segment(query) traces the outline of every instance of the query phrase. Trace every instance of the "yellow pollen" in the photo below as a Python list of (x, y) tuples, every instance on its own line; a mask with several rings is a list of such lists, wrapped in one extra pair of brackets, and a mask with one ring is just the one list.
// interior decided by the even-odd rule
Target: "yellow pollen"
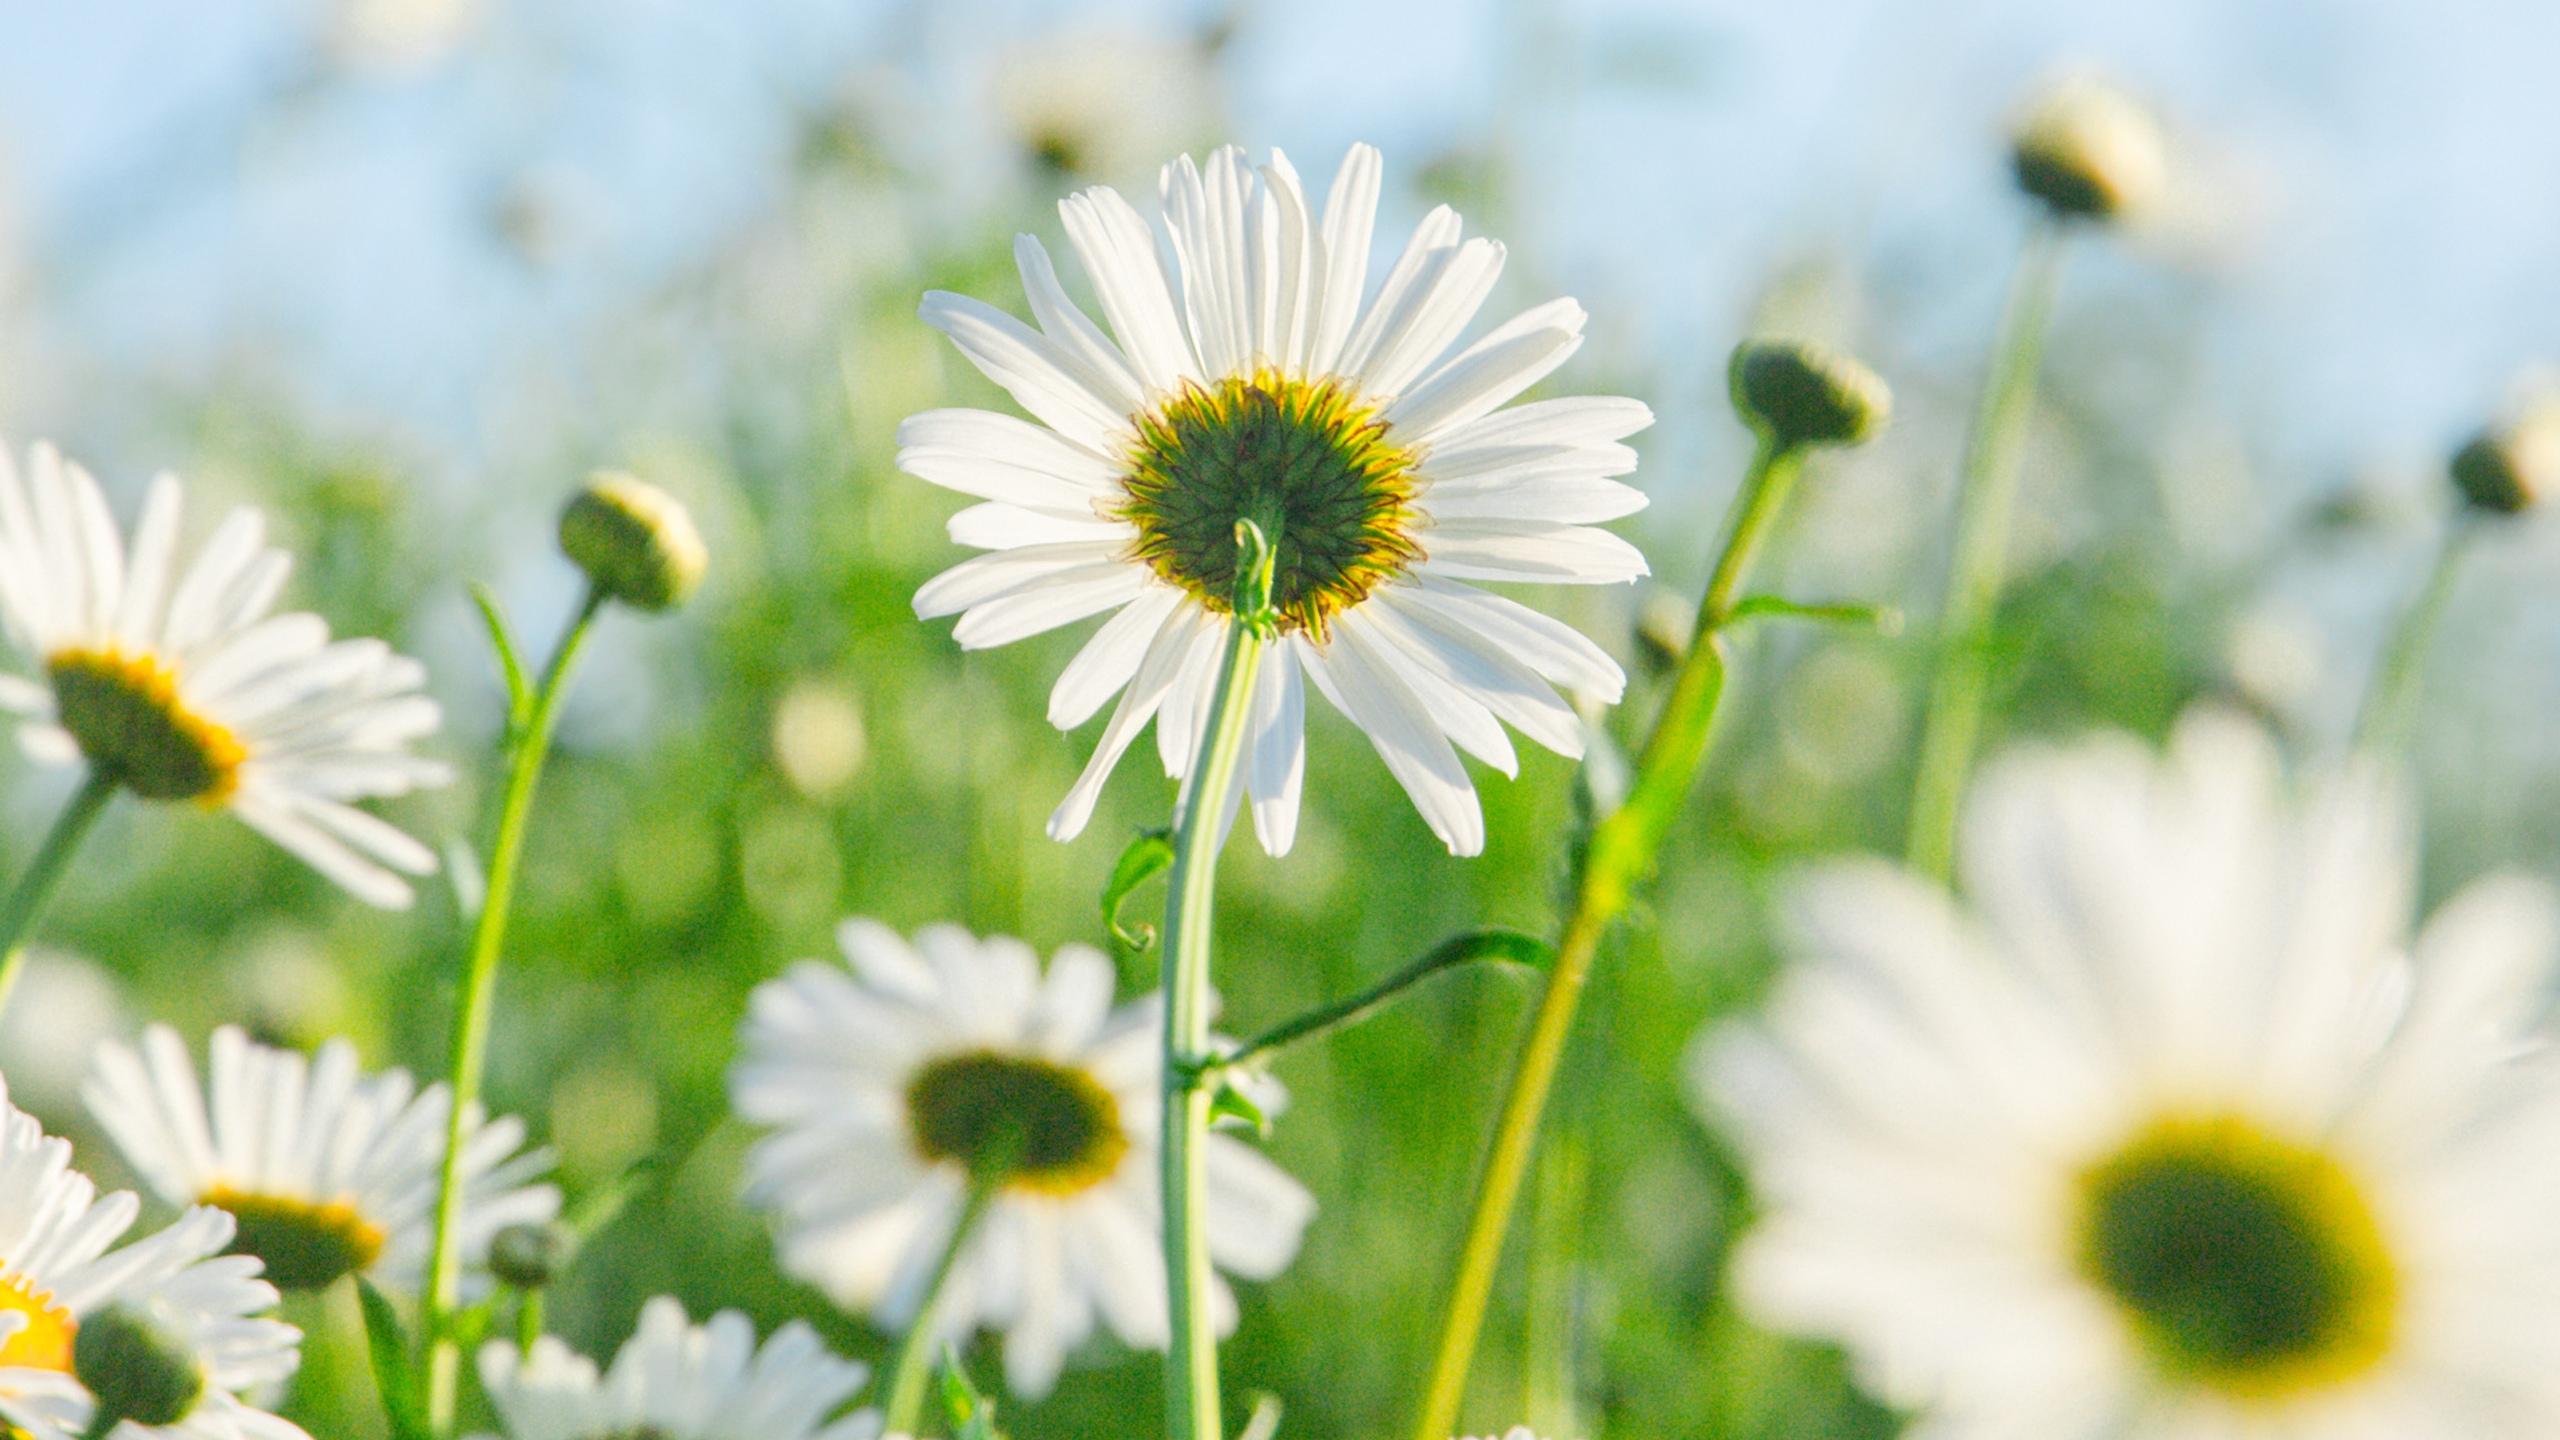
[(54, 653), (46, 660), (60, 722), (90, 761), (138, 794), (152, 800), (193, 800), (209, 807), (220, 806), (234, 795), (247, 750), (235, 733), (189, 708), (179, 694), (177, 673), (167, 660), (150, 653), (129, 654), (115, 648), (70, 647)]
[(22, 1275), (0, 1276), (0, 1313), (23, 1315), (28, 1323), (0, 1345), (0, 1368), (27, 1368), (70, 1374), (73, 1369), (73, 1342), (78, 1326), (72, 1314), (55, 1304), (51, 1294), (35, 1290), (28, 1278)]
[(197, 1202), (231, 1212), (239, 1226), (230, 1252), (256, 1256), (266, 1263), (266, 1278), (285, 1290), (316, 1290), (370, 1266), (383, 1251), (388, 1235), (347, 1199), (320, 1202), (217, 1185), (201, 1194)]

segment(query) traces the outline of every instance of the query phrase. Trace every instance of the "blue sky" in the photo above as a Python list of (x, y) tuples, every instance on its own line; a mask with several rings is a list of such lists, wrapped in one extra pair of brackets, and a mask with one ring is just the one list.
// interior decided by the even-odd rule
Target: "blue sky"
[[(2544, 74), (2560, 46), (2560, 7), (2520, 0), (2437, 7), (2373, 0), (2259, 6), (2207, 0), (2075, 5), (2016, 0), (1798, 0), (1788, 5), (1301, 0), (1244, 7), (1227, 66), (1238, 140), (1285, 144), (1318, 172), (1354, 137), (1415, 157), (1502, 136), (1518, 156), (1514, 248), (1674, 378), (1703, 376), (1781, 265), (1813, 253), (1859, 277), (1890, 276), (1927, 302), (1895, 313), (1896, 345), (1956, 362), (1977, 346), (2015, 229), (1992, 142), (2019, 90), (2057, 60), (2092, 61), (2156, 95), (2227, 188), (2211, 242), (2095, 254), (2075, 273), (2068, 305), (2146, 305), (2203, 293), (2203, 398), (2307, 470), (2433, 453), (2560, 333), (2560, 191), (2547, 182), (2560, 105)], [(852, 86), (884, 86), (913, 135), (966, 187), (965, 143), (988, 128), (970, 81), (990, 50), (1051, 32), (1189, 24), (1198, 6), (669, 0), (498, 1), (462, 51), (433, 66), (308, 87), (323, 0), (117, 0), (117, 4), (12, 7), (0, 24), (0, 193), (25, 270), (7, 301), (28, 338), (0, 397), (0, 426), (79, 426), (110, 447), (168, 395), (254, 365), (340, 424), (379, 424), (467, 455), (492, 442), (490, 413), (526, 372), (573, 363), (594, 322), (683, 270), (778, 200), (788, 175), (792, 113)], [(528, 268), (491, 243), (488, 216), (529, 176), (580, 208), (562, 264)]]

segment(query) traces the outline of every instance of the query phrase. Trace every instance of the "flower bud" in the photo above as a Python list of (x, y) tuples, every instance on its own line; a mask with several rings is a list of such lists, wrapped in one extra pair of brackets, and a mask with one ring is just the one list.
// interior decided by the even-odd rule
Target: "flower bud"
[(638, 609), (658, 612), (682, 604), (697, 587), (707, 566), (707, 551), (688, 513), (672, 496), (627, 474), (599, 471), (562, 514), (559, 533), (561, 547), (605, 596)]
[(1678, 669), (1687, 656), (1693, 642), (1696, 620), (1696, 601), (1667, 588), (1653, 587), (1641, 598), (1636, 618), (1635, 633), (1637, 655), (1648, 672), (1664, 676)]
[(2155, 119), (2136, 99), (2102, 81), (2082, 75), (2055, 83), (2031, 103), (2012, 133), (2012, 165), (2017, 185), (2059, 217), (2110, 220), (2145, 209), (2156, 199), (2165, 181), (2167, 166), (2164, 138)]
[(1891, 412), (1891, 393), (1883, 380), (1855, 359), (1803, 341), (1753, 340), (1742, 343), (1733, 354), (1729, 372), (1733, 402), (1744, 420), (1784, 449), (1810, 445), (1851, 445), (1864, 442), (1883, 428)]
[(573, 1246), (567, 1229), (557, 1224), (520, 1223), (504, 1227), (493, 1236), (489, 1256), (489, 1270), (500, 1282), (519, 1290), (543, 1289), (556, 1281), (568, 1263)]
[(181, 1338), (139, 1311), (117, 1306), (82, 1319), (72, 1347), (75, 1376), (94, 1396), (99, 1417), (110, 1422), (92, 1433), (101, 1433), (122, 1420), (145, 1426), (172, 1426), (186, 1419), (203, 1399), (209, 1382), (203, 1365)]
[(2455, 454), (2450, 465), (2452, 479), (2466, 501), (2479, 512), (2513, 515), (2536, 505), (2544, 495), (2560, 485), (2560, 399), (2545, 395), (2523, 408), (2517, 416), (2485, 431)]

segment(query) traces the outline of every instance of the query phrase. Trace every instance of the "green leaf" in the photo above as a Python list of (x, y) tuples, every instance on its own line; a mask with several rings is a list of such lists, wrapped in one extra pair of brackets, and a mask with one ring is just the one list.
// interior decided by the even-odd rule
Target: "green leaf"
[(1211, 1081), (1212, 1089), (1209, 1117), (1212, 1128), (1246, 1131), (1261, 1139), (1269, 1138), (1271, 1123), (1265, 1109), (1223, 1076)]
[(1175, 856), (1170, 829), (1156, 829), (1142, 832), (1123, 850), (1101, 897), (1102, 916), (1108, 932), (1131, 952), (1142, 953), (1152, 948), (1157, 940), (1156, 927), (1142, 923), (1124, 928), (1119, 915), (1128, 896), (1147, 881), (1169, 869)]
[(412, 1365), (412, 1349), (405, 1327), (393, 1303), (368, 1280), (358, 1276), (357, 1283), (372, 1369), (394, 1440), (432, 1440)]
[(943, 1358), (942, 1391), (945, 1407), (950, 1417), (953, 1440), (1003, 1440), (1003, 1433), (995, 1427), (995, 1403), (977, 1389), (955, 1351), (946, 1345)]
[(1792, 619), (1857, 628), (1868, 628), (1888, 637), (1899, 635), (1904, 627), (1904, 615), (1897, 607), (1839, 603), (1805, 603), (1769, 595), (1756, 595), (1737, 602), (1726, 617), (1728, 623), (1764, 618)]
[(509, 700), (509, 734), (511, 739), (529, 713), (533, 702), (533, 693), (521, 654), (494, 593), (484, 584), (474, 583), (470, 588), (471, 597), (482, 619), (500, 665)]
[(1238, 1440), (1274, 1440), (1283, 1414), (1280, 1399), (1267, 1391), (1254, 1394), (1252, 1411), (1245, 1426), (1238, 1436)]

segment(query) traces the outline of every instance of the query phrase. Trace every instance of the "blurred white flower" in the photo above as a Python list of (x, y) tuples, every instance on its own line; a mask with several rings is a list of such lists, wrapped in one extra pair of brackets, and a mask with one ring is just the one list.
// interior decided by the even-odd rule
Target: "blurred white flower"
[(2546, 889), (2514, 878), (2485, 882), (2448, 904), (2407, 951), (2414, 859), (2398, 807), (2370, 776), (2350, 775), (2292, 798), (2266, 736), (2225, 716), (2183, 723), (2164, 760), (2121, 737), (2007, 760), (1976, 791), (1966, 835), (1963, 910), (1938, 890), (1876, 862), (1832, 866), (1802, 887), (1793, 910), (1799, 959), (1760, 1022), (1702, 1046), (1700, 1074), (1713, 1105), (1741, 1134), (1766, 1216), (1742, 1243), (1735, 1276), (1745, 1307), (1772, 1324), (1845, 1342), (1884, 1398), (1922, 1411), (1924, 1435), (2216, 1440), (2319, 1436), (2530, 1437), (2560, 1432), (2560, 1089), (2539, 1041), (2560, 925)]
[(1048, 35), (1001, 52), (992, 63), (989, 81), (995, 108), (1018, 151), (1051, 178), (1062, 175), (1099, 180), (1130, 178), (1164, 150), (1188, 145), (1213, 128), (1216, 110), (1215, 75), (1200, 41), (1143, 32), (1096, 32)]
[[(182, 1042), (168, 1027), (153, 1026), (137, 1047), (115, 1042), (100, 1049), (86, 1095), (90, 1112), (146, 1184), (171, 1204), (214, 1206), (238, 1218), (238, 1249), (265, 1260), (269, 1278), (286, 1289), (317, 1289), (353, 1272), (404, 1289), (415, 1289), (428, 1263), (450, 1100), (442, 1083), (420, 1091), (403, 1069), (364, 1075), (351, 1044), (332, 1040), (311, 1057), (254, 1043), (235, 1027), (215, 1031), (209, 1050), (209, 1101)], [(480, 1121), (467, 1130), (459, 1239), (466, 1266), (482, 1264), (492, 1235), (511, 1224), (547, 1222), (559, 1212), (559, 1192), (538, 1180), (551, 1166), (547, 1153), (523, 1150), (524, 1125), (512, 1116)]]
[(394, 72), (425, 68), (447, 57), (473, 36), (485, 19), (485, 0), (336, 0), (328, 21), (327, 43), (341, 62), (357, 68)]
[(1618, 665), (1575, 630), (1473, 583), (1620, 584), (1647, 573), (1635, 547), (1596, 525), (1640, 510), (1644, 496), (1614, 479), (1636, 468), (1624, 438), (1652, 421), (1645, 405), (1623, 398), (1562, 398), (1502, 409), (1579, 349), (1585, 315), (1570, 299), (1538, 306), (1457, 349), (1504, 265), (1500, 243), (1465, 238), (1454, 210), (1431, 211), (1375, 295), (1363, 300), (1383, 165), (1375, 149), (1353, 147), (1320, 214), (1279, 152), (1257, 168), (1235, 147), (1163, 170), (1169, 245), (1118, 192), (1097, 186), (1062, 202), (1062, 220), (1117, 342), (1070, 300), (1040, 242), (1019, 236), (1015, 253), (1038, 329), (974, 299), (933, 291), (920, 313), (1039, 422), (974, 409), (929, 410), (900, 427), (900, 466), (919, 478), (984, 500), (951, 520), (954, 541), (986, 552), (935, 577), (914, 598), (920, 618), (954, 615), (963, 648), (995, 647), (1112, 611), (1058, 680), (1048, 718), (1072, 729), (1120, 696), (1086, 769), (1048, 825), (1059, 840), (1081, 833), (1114, 766), (1152, 719), (1165, 772), (1179, 779), (1197, 749), (1230, 626), (1238, 522), (1253, 519), (1277, 548), (1280, 641), (1251, 698), (1246, 760), (1238, 771), (1264, 848), (1285, 853), (1297, 826), (1304, 765), (1302, 676), (1358, 726), (1452, 852), (1479, 853), (1486, 834), (1478, 796), (1452, 742), (1508, 775), (1517, 769), (1505, 722), (1561, 755), (1582, 754), (1582, 727), (1554, 686), (1584, 687), (1614, 702), (1624, 685)]
[(96, 1047), (132, 1027), (117, 979), (93, 962), (65, 951), (32, 949), (16, 984), (12, 1005), (0, 1013), (0, 1045), (12, 1094), (35, 1111), (50, 1113), (57, 1107), (75, 1103)]
[[(282, 1382), (299, 1367), (300, 1332), (263, 1315), (277, 1304), (276, 1288), (260, 1279), (255, 1258), (221, 1255), (234, 1236), (231, 1216), (209, 1208), (191, 1209), (165, 1230), (112, 1250), (138, 1217), (139, 1201), (128, 1191), (99, 1196), (92, 1181), (70, 1168), (71, 1146), (10, 1105), (0, 1085), (0, 1420), (34, 1440), (78, 1440), (89, 1432), (94, 1407), (89, 1389), (74, 1373), (79, 1331), (112, 1310), (146, 1323), (203, 1376), (203, 1392), (180, 1419), (144, 1432), (179, 1440), (303, 1440), (303, 1431), (237, 1400), (235, 1392)], [(94, 1353), (82, 1361), (95, 1379), (101, 1366)]]
[(480, 1352), (480, 1374), (507, 1440), (597, 1440), (601, 1437), (648, 1437), (652, 1440), (869, 1440), (879, 1432), (878, 1414), (869, 1410), (830, 1420), (863, 1386), (868, 1368), (830, 1355), (814, 1331), (801, 1322), (788, 1323), (759, 1348), (751, 1321), (740, 1312), (722, 1312), (701, 1326), (690, 1325), (679, 1301), (659, 1296), (645, 1306), (638, 1329), (606, 1371), (547, 1336), (527, 1354), (512, 1342), (491, 1342)]
[(87, 763), (141, 797), (225, 809), (369, 904), (405, 908), (414, 893), (398, 874), (431, 874), (435, 857), (423, 844), (350, 803), (446, 783), (447, 767), (408, 752), (440, 723), (437, 705), (421, 693), (424, 669), (376, 639), (331, 641), (326, 622), (306, 612), (273, 613), (291, 558), (264, 543), (264, 519), (252, 509), (233, 511), (188, 567), (177, 566), (181, 486), (168, 474), (153, 481), (128, 546), (90, 474), (39, 443), (24, 473), (0, 447), (0, 631), (41, 674), (36, 680), (0, 672), (0, 710), (28, 717), (19, 735), (30, 754), (49, 763)]
[[(1161, 1348), (1167, 1341), (1166, 1290), (1158, 1232), (1159, 1001), (1112, 1007), (1113, 966), (1092, 947), (1064, 946), (1045, 970), (1024, 942), (935, 925), (909, 943), (874, 921), (852, 920), (838, 936), (850, 968), (809, 960), (755, 991), (731, 1088), (741, 1116), (774, 1129), (748, 1157), (748, 1199), (777, 1216), (784, 1267), (845, 1305), (900, 1329), (914, 1319), (981, 1166), (998, 1171), (1002, 1182), (954, 1266), (934, 1315), (941, 1332), (958, 1340), (982, 1324), (1006, 1331), (1005, 1374), (1016, 1393), (1043, 1394), (1098, 1316), (1128, 1343)], [(1210, 1253), (1221, 1270), (1259, 1280), (1277, 1275), (1294, 1256), (1315, 1204), (1304, 1188), (1243, 1142), (1219, 1134), (1208, 1141)], [(1234, 1325), (1235, 1302), (1222, 1283), (1214, 1296), (1220, 1329)]]

